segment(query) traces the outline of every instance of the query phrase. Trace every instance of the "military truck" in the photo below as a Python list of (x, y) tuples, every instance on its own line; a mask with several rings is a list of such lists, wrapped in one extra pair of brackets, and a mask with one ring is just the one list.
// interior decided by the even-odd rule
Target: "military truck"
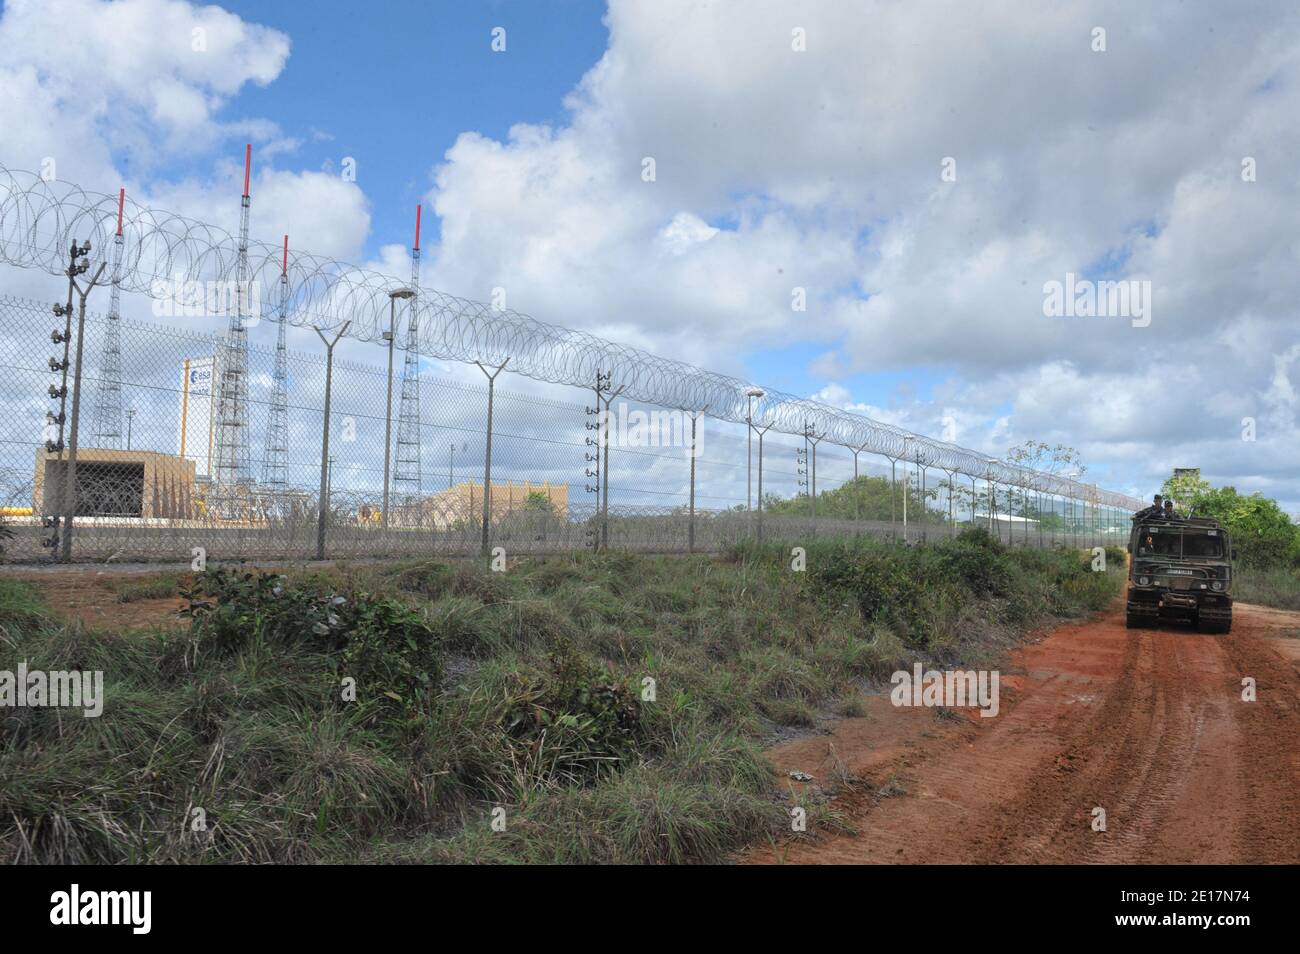
[(1235, 556), (1228, 533), (1217, 520), (1202, 517), (1172, 518), (1151, 516), (1134, 518), (1129, 545), (1130, 561), (1127, 600), (1127, 627), (1138, 628), (1153, 625), (1160, 620), (1173, 620), (1194, 624), (1200, 632), (1229, 633), (1232, 621), (1232, 561)]

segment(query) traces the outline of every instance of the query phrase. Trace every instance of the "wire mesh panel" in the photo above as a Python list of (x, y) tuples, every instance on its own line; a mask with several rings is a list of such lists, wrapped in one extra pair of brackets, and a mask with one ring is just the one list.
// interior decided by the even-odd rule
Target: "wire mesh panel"
[[(14, 535), (5, 544), (9, 560), (72, 559), (106, 561), (138, 560), (367, 558), (470, 555), (501, 547), (511, 554), (569, 552), (602, 548), (665, 552), (716, 551), (755, 536), (796, 545), (824, 536), (869, 536), (919, 542), (948, 535), (973, 522), (1015, 545), (1087, 544), (1114, 538), (1118, 522), (1097, 506), (970, 478), (915, 460), (889, 458), (834, 443), (811, 424), (802, 435), (624, 399), (612, 379), (590, 389), (534, 382), (498, 367), (420, 361), (418, 377), (407, 373), (402, 347), (345, 342), (329, 360), (325, 340), (299, 334), (293, 351), (255, 334), (240, 362), (242, 411), (234, 416), (221, 411), (222, 389), (230, 377), (225, 336), (207, 327), (86, 315), (79, 384), (74, 351), (59, 329), (74, 326), (42, 302), (0, 297), (0, 384), (9, 412), (0, 422), (0, 516)], [(219, 445), (225, 439), (247, 450), (238, 468), (222, 467)], [(399, 414), (403, 374), (418, 391), (402, 428)]]

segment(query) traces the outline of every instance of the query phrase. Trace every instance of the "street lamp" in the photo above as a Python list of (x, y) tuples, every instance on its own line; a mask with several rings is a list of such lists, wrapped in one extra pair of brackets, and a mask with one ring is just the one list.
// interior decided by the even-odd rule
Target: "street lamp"
[(396, 333), (395, 314), (395, 304), (398, 299), (404, 300), (414, 298), (416, 293), (412, 288), (403, 287), (390, 291), (390, 329), (382, 335), (388, 341), (388, 360), (387, 385), (385, 447), (382, 512), (382, 528), (387, 532), (389, 525), (389, 508), (391, 445), (391, 419), (393, 364), (393, 356)]
[(765, 396), (765, 391), (757, 387), (751, 387), (746, 392), (748, 402), (747, 419), (747, 510), (752, 510), (752, 445), (753, 439), (752, 406), (755, 398), (761, 398)]

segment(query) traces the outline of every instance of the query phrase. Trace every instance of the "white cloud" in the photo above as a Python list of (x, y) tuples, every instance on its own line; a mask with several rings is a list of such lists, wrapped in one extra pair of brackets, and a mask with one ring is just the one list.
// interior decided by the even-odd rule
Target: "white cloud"
[[(111, 193), (122, 184), (135, 202), (190, 216), (233, 232), (238, 230), (244, 138), (254, 143), (254, 237), (275, 243), (286, 231), (297, 248), (346, 259), (360, 256), (370, 225), (369, 203), (356, 185), (324, 172), (281, 169), (273, 163), (291, 158), (298, 141), (282, 135), (276, 123), (259, 117), (225, 117), (228, 101), (248, 85), (266, 85), (280, 76), (290, 51), (290, 39), (281, 32), (250, 22), (220, 8), (172, 0), (51, 0), (6, 2), (0, 23), (0, 163), (18, 170), (39, 171), (46, 158), (53, 159), (55, 175), (92, 191)], [(167, 177), (177, 161), (213, 157), (209, 171), (178, 180)], [(20, 294), (37, 283), (16, 279), (6, 289)]]
[[(509, 285), (512, 306), (549, 320), (576, 325), (742, 375), (744, 354), (812, 340), (829, 346), (808, 370), (826, 379), (901, 367), (952, 369), (961, 395), (960, 442), (1001, 454), (1006, 440), (1060, 433), (1105, 465), (1145, 483), (1167, 459), (1215, 461), (1229, 475), (1250, 479), (1263, 446), (1237, 447), (1240, 409), (1281, 391), (1271, 357), (1291, 345), (1300, 242), (1289, 220), (1300, 194), (1295, 155), (1300, 11), (1282, 2), (1260, 4), (1251, 18), (1225, 19), (1212, 9), (1099, 2), (1072, 5), (887, 3), (791, 5), (773, 0), (734, 5), (612, 0), (609, 11), (610, 48), (568, 99), (569, 121), (560, 127), (516, 126), (504, 143), (467, 132), (437, 167), (431, 197), (445, 225), (435, 273), (438, 284), (478, 297), (491, 285)], [(1153, 324), (1141, 329), (1122, 319), (1051, 320), (1042, 316), (1043, 284), (1067, 273), (1151, 280), (1155, 296)], [(909, 400), (877, 415), (938, 431), (943, 405)], [(1268, 450), (1293, 483), (1286, 496), (1299, 501), (1300, 449), (1272, 442)], [(1108, 29), (1108, 52), (1091, 52), (1091, 28), (1102, 22)], [(790, 309), (792, 287), (807, 288), (808, 312)], [(1241, 157), (1257, 159), (1258, 181), (1241, 181)], [(807, 52), (790, 50), (791, 27), (806, 29)], [(940, 181), (942, 158), (956, 158), (957, 182)], [(641, 181), (642, 158), (655, 158), (656, 181)]]
[(59, 177), (83, 183), (114, 179), (112, 156), (126, 157), (133, 169), (149, 171), (177, 153), (202, 154), (221, 141), (226, 130), (218, 115), (224, 103), (248, 83), (264, 85), (277, 78), (287, 59), (290, 43), (283, 33), (248, 22), (216, 6), (201, 7), (178, 0), (132, 0), (115, 4), (92, 0), (10, 0), (0, 18), (0, 126), (6, 133), (0, 161), (18, 168), (36, 169), (45, 156), (57, 159)]

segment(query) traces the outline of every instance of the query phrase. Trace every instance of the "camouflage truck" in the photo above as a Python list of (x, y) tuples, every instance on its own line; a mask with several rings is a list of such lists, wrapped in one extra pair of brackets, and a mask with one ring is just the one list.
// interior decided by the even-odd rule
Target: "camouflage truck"
[(1209, 518), (1167, 518), (1152, 516), (1134, 518), (1129, 545), (1130, 561), (1127, 597), (1127, 627), (1132, 628), (1150, 626), (1163, 619), (1193, 623), (1201, 632), (1228, 633), (1232, 622), (1232, 560), (1235, 556), (1228, 533), (1217, 520)]

